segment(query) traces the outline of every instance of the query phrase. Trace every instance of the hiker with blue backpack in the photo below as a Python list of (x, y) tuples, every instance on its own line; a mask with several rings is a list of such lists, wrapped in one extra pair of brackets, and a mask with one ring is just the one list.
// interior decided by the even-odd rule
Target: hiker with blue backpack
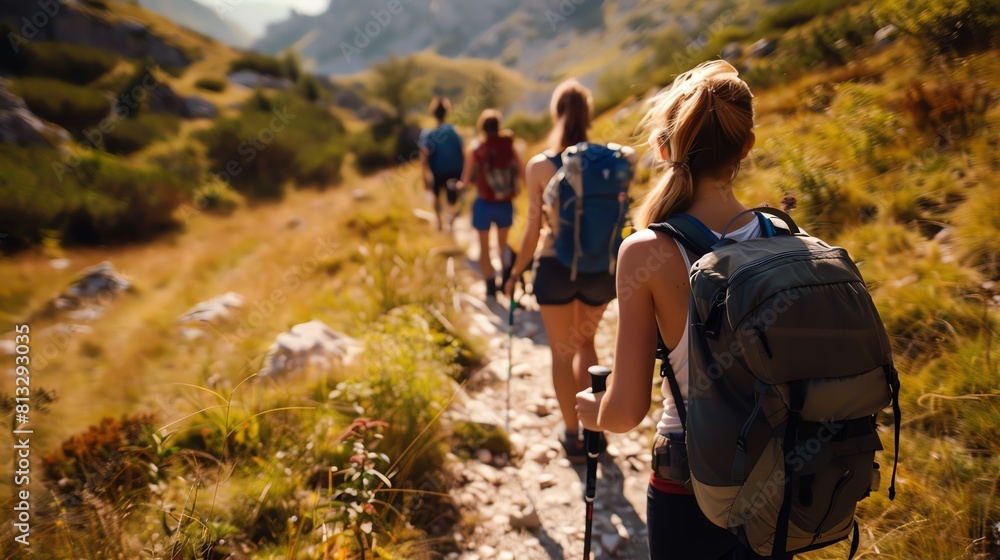
[(519, 186), (523, 179), (523, 172), (512, 133), (502, 130), (502, 113), (495, 109), (486, 109), (481, 114), (476, 125), (483, 135), (470, 148), (459, 189), (464, 189), (469, 182), (476, 184), (477, 198), (472, 207), (472, 226), (479, 233), (480, 245), (479, 263), (485, 283), (487, 299), (497, 296), (496, 272), (491, 261), (490, 234), (492, 227), (496, 225), (498, 248), (502, 266), (506, 271), (511, 265), (507, 239), (514, 215), (513, 200), (519, 192)]
[(545, 332), (551, 350), (553, 384), (565, 425), (557, 437), (571, 462), (584, 463), (587, 455), (575, 408), (575, 394), (590, 385), (588, 368), (598, 362), (593, 338), (606, 307), (615, 297), (615, 263), (628, 208), (628, 190), (636, 153), (629, 148), (615, 145), (606, 146), (587, 142), (592, 109), (591, 92), (576, 80), (568, 80), (557, 87), (551, 101), (550, 110), (554, 124), (548, 149), (530, 159), (525, 172), (529, 201), (527, 223), (521, 246), (504, 287), (505, 294), (512, 298), (517, 280), (535, 257), (535, 250), (541, 243), (541, 249), (535, 263), (532, 291), (539, 306)]
[[(654, 154), (666, 168), (636, 215), (637, 232), (625, 240), (618, 255), (617, 284), (620, 311), (614, 366), (604, 392), (582, 391), (576, 396), (579, 417), (586, 429), (622, 433), (636, 428), (648, 413), (655, 359), (661, 358), (663, 408), (655, 436), (647, 509), (651, 559), (785, 558), (850, 538), (852, 557), (860, 539), (854, 515), (857, 502), (879, 488), (880, 472), (874, 453), (882, 448), (875, 424), (876, 415), (891, 403), (899, 435), (898, 381), (887, 336), (858, 270), (845, 251), (802, 233), (787, 214), (766, 207), (750, 211), (734, 195), (733, 180), (754, 144), (752, 94), (735, 69), (725, 61), (709, 61), (677, 77), (670, 89), (658, 96), (643, 122)], [(888, 494), (894, 497), (895, 466)]]
[(458, 198), (458, 182), (461, 178), (465, 162), (462, 139), (452, 125), (445, 122), (451, 107), (448, 98), (436, 97), (430, 102), (429, 110), (437, 122), (436, 126), (422, 131), (418, 140), (426, 188), (433, 194), (433, 205), (439, 230), (443, 229), (441, 194), (444, 190), (452, 221), (455, 216), (455, 208)]

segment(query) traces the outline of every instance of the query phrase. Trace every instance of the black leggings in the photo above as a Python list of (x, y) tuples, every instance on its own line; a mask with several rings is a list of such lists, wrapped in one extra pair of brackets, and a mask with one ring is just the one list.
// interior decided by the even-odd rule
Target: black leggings
[(731, 559), (737, 547), (737, 540), (731, 533), (711, 523), (701, 511), (693, 494), (673, 494), (661, 492), (650, 486), (647, 492), (647, 522), (649, 538), (650, 560), (714, 560)]
[[(693, 494), (673, 494), (661, 492), (649, 485), (647, 493), (647, 518), (650, 560), (767, 560), (740, 544), (734, 535), (710, 522), (701, 511)], [(793, 555), (786, 555), (784, 560), (791, 560)]]

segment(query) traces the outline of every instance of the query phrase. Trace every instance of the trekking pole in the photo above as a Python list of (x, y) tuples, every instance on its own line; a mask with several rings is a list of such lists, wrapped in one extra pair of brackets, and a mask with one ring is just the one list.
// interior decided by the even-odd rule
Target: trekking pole
[[(584, 554), (584, 559), (589, 560), (590, 556), (592, 533), (594, 503), (596, 496), (596, 484), (598, 459), (600, 451), (600, 433), (584, 429), (584, 435), (587, 452), (587, 467), (585, 493), (586, 512)], [(611, 370), (603, 366), (595, 365), (588, 368), (591, 379), (593, 393), (605, 392), (607, 376), (611, 374)]]
[(505, 428), (509, 438), (510, 428), (509, 424), (510, 420), (511, 381), (513, 365), (513, 345), (514, 323), (514, 316), (517, 305), (517, 301), (512, 296), (510, 299), (508, 323), (508, 365), (506, 395)]

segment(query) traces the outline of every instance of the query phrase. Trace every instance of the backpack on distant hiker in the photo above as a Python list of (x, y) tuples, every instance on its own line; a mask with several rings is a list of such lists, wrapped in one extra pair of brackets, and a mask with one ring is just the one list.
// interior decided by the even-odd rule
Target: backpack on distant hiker
[[(896, 454), (888, 496), (894, 499), (900, 420), (898, 375), (893, 364), (888, 337), (860, 273), (845, 251), (801, 232), (788, 215), (770, 208), (757, 208), (763, 236), (738, 243), (724, 236), (721, 241), (705, 226), (689, 215), (679, 214), (649, 228), (674, 236), (696, 260), (691, 267), (689, 386), (686, 412), (675, 380), (668, 379), (684, 425), (692, 486), (701, 509), (714, 524), (730, 530), (757, 555), (778, 557), (824, 547), (853, 535), (851, 557), (858, 547), (858, 527), (854, 517), (857, 502), (879, 489), (880, 471), (873, 455), (882, 447), (876, 428), (876, 415), (891, 403), (895, 422)], [(668, 364), (661, 375), (673, 377)]]
[(475, 172), (473, 176), (476, 181), (480, 193), (486, 200), (493, 202), (510, 200), (513, 195), (519, 173), (517, 160), (512, 137), (508, 136), (487, 137), (473, 152), (473, 162), (475, 166)]
[(555, 250), (557, 259), (571, 270), (571, 279), (575, 280), (577, 273), (615, 272), (617, 254), (623, 239), (622, 234), (629, 206), (628, 189), (633, 175), (632, 166), (622, 146), (615, 144), (601, 145), (583, 142), (565, 149), (561, 156), (562, 166), (544, 189), (543, 201), (558, 217), (558, 223), (550, 225), (555, 236)]
[(432, 173), (436, 175), (452, 174), (456, 175), (462, 172), (464, 164), (464, 156), (462, 140), (452, 125), (448, 124), (443, 124), (435, 128), (425, 130), (420, 139), (420, 145), (428, 151), (428, 164)]

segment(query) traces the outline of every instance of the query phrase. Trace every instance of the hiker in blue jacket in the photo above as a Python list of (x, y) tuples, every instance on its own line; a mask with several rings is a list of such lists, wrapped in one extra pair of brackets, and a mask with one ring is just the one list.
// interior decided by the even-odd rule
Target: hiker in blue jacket
[[(620, 249), (617, 271), (619, 315), (613, 375), (609, 376), (606, 392), (595, 394), (586, 389), (577, 395), (576, 404), (580, 419), (587, 429), (624, 433), (637, 427), (648, 413), (658, 332), (669, 350), (668, 358), (685, 401), (688, 393), (688, 352), (689, 258), (683, 246), (666, 234), (647, 227), (681, 211), (695, 218), (717, 233), (746, 208), (734, 195), (732, 183), (754, 144), (752, 94), (735, 69), (724, 61), (711, 61), (677, 77), (670, 89), (659, 96), (643, 121), (655, 156), (665, 164), (665, 171), (637, 213), (636, 226), (639, 231), (627, 238)], [(647, 518), (651, 559), (689, 559), (758, 558), (739, 544), (733, 534), (707, 520), (687, 486), (653, 471), (648, 490)], [(682, 430), (677, 406), (666, 379), (662, 382), (663, 409), (653, 447), (665, 445), (671, 434)], [(728, 236), (737, 241), (760, 236), (760, 226), (753, 213), (737, 219)]]
[(464, 164), (464, 154), (462, 140), (452, 125), (445, 122), (450, 106), (449, 99), (442, 97), (435, 97), (428, 108), (437, 121), (437, 126), (422, 131), (418, 140), (426, 188), (433, 194), (434, 200), (433, 204), (439, 230), (443, 229), (441, 198), (441, 191), (445, 192), (451, 220), (455, 218), (455, 206), (458, 198), (457, 184), (462, 175)]

